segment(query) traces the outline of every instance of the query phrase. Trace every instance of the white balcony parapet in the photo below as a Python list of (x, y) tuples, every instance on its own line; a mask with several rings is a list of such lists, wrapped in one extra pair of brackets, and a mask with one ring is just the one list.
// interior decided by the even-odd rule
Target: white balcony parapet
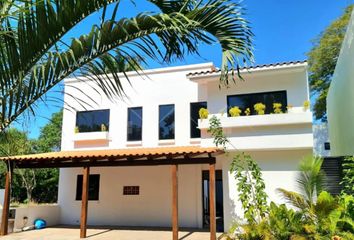
[(74, 136), (74, 141), (78, 142), (79, 141), (87, 141), (104, 140), (109, 140), (109, 132), (107, 131), (104, 131), (100, 132), (89, 132), (75, 133)]
[[(289, 125), (312, 124), (312, 113), (309, 111), (295, 111), (287, 113), (279, 114), (275, 114), (255, 115), (247, 116), (229, 117), (225, 114), (221, 115), (222, 114), (217, 114), (209, 115), (209, 119), (213, 116), (217, 116), (220, 120), (223, 128), (238, 128), (247, 127), (254, 126), (252, 127), (261, 126), (266, 126)], [(209, 126), (209, 120), (205, 119), (203, 120), (199, 119), (198, 124), (198, 129), (207, 129)]]

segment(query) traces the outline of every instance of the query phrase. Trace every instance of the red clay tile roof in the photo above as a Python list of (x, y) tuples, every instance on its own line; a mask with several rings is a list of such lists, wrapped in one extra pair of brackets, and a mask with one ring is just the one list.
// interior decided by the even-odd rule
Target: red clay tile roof
[(150, 157), (176, 155), (197, 155), (219, 153), (223, 152), (220, 148), (210, 147), (206, 148), (197, 146), (187, 146), (185, 147), (167, 147), (145, 148), (136, 148), (118, 149), (96, 150), (87, 150), (52, 152), (46, 153), (17, 156), (5, 157), (0, 157), (0, 160), (27, 161), (36, 160), (49, 160), (62, 159), (73, 160), (97, 158), (139, 157)]
[[(267, 64), (257, 65), (248, 67), (240, 68), (240, 70), (244, 70), (255, 69), (271, 67), (279, 66), (288, 65), (302, 64), (308, 62), (305, 60), (301, 61), (296, 61), (282, 62)], [(217, 73), (221, 71), (220, 69), (214, 69), (212, 70), (196, 72), (192, 72), (187, 74), (188, 77), (198, 76), (200, 75), (204, 75), (208, 74)]]

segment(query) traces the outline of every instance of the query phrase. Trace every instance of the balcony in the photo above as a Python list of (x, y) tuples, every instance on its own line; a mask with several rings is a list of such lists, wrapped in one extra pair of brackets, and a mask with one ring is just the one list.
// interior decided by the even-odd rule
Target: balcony
[[(231, 128), (254, 127), (270, 126), (289, 125), (295, 125), (308, 124), (312, 124), (312, 113), (309, 111), (303, 111), (302, 108), (295, 108), (287, 113), (279, 114), (275, 114), (255, 115), (247, 116), (229, 117), (225, 114), (221, 115), (222, 114), (215, 114), (209, 115), (209, 118), (215, 115), (220, 119), (223, 128)], [(199, 119), (198, 126), (201, 129), (207, 129), (209, 126), (209, 120), (205, 119), (203, 120)]]

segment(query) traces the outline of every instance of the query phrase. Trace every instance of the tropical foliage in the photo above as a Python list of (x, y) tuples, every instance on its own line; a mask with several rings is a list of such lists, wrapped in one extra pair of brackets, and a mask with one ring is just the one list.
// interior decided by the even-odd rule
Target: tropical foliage
[(342, 194), (350, 195), (354, 195), (354, 157), (346, 157), (344, 160), (342, 165), (343, 169), (343, 178), (341, 184), (343, 191), (342, 189)]
[(308, 54), (309, 72), (309, 78), (312, 95), (316, 98), (313, 108), (314, 115), (318, 119), (326, 120), (326, 99), (329, 87), (332, 79), (336, 64), (349, 21), (354, 5), (349, 5), (341, 16), (330, 24), (314, 41), (312, 48)]
[(334, 197), (330, 194), (322, 189), (323, 183), (324, 175), (320, 168), (322, 163), (322, 159), (315, 157), (307, 157), (300, 163), (298, 181), (301, 192), (294, 192), (283, 189), (278, 190), (293, 208), (289, 208), (284, 204), (278, 205), (273, 202), (270, 203), (267, 214), (258, 221), (249, 221), (247, 218), (247, 223), (240, 223), (233, 227), (231, 232), (228, 236), (229, 239), (255, 240), (263, 239), (276, 240), (304, 240), (341, 239), (349, 240), (354, 239), (354, 196), (350, 195), (345, 195)]
[[(220, 43), (222, 51), (221, 85), (225, 85), (239, 76), (239, 62), (249, 62), (252, 58), (252, 34), (247, 22), (242, 16), (243, 10), (240, 4), (230, 0), (195, 1), (191, 0), (147, 0), (160, 10), (156, 12), (143, 12), (132, 18), (119, 18), (121, 1), (117, 0), (12, 0), (1, 1), (0, 8), (0, 110), (0, 130), (2, 131), (7, 127), (20, 115), (27, 110), (34, 113), (34, 104), (63, 79), (69, 76), (75, 76), (84, 74), (91, 80), (109, 97), (123, 95), (122, 82), (122, 75), (117, 74), (116, 70), (122, 59), (129, 65), (129, 70), (141, 70), (138, 60), (145, 64), (148, 58), (165, 63), (169, 63), (176, 59), (182, 59), (188, 54), (198, 54), (198, 47), (202, 44), (211, 44)], [(64, 36), (78, 24), (90, 15), (98, 10), (102, 10), (101, 22), (92, 26), (91, 31), (80, 36), (74, 36), (71, 42), (66, 42)], [(109, 5), (113, 5), (112, 15), (108, 16), (107, 9)]]
[[(263, 218), (264, 218), (268, 209), (267, 204), (267, 196), (265, 192), (265, 186), (260, 167), (258, 165), (251, 156), (242, 152), (239, 152), (234, 155), (230, 167), (230, 171), (234, 176), (237, 182), (237, 190), (239, 194), (239, 199), (242, 205), (245, 219), (250, 223), (254, 223), (258, 222)], [(224, 133), (219, 119), (215, 116), (210, 118), (208, 131), (211, 135), (216, 146), (221, 147), (225, 150), (226, 154), (229, 154), (228, 149), (237, 150), (228, 139)]]
[[(33, 153), (37, 153), (60, 150), (62, 117), (62, 111), (53, 114), (48, 124), (41, 129), (38, 139), (29, 139), (27, 133), (13, 128), (8, 129), (0, 134), (0, 156), (7, 156)], [(17, 169), (15, 168), (13, 177), (12, 192), (12, 197), (15, 202), (26, 202), (31, 201), (48, 203), (57, 201), (57, 194), (59, 174), (59, 169)], [(6, 170), (5, 164), (1, 161), (0, 168), (0, 176), (3, 176)], [(2, 177), (0, 182), (0, 186), (4, 186), (4, 178)]]

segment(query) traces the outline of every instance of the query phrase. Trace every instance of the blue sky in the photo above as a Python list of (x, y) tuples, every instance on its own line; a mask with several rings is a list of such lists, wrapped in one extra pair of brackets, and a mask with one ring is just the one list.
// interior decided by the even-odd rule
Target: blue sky
[[(333, 20), (340, 16), (346, 6), (354, 2), (354, 0), (298, 0), (294, 1), (286, 0), (243, 0), (243, 4), (247, 9), (245, 17), (251, 22), (252, 30), (255, 36), (254, 41), (254, 52), (256, 64), (262, 64), (286, 61), (302, 60), (306, 59), (306, 53), (310, 50), (312, 45), (311, 41), (317, 37)], [(30, 137), (34, 138), (38, 136), (41, 127), (46, 124), (52, 113), (57, 112), (62, 103), (48, 103), (46, 104), (40, 103), (36, 109), (36, 117), (22, 118), (15, 125), (19, 128), (29, 132)], [(202, 57), (188, 56), (185, 61), (174, 62), (173, 65), (179, 65), (212, 61), (216, 66), (220, 66), (221, 55), (219, 46), (201, 46), (200, 51)], [(136, 6), (132, 5), (129, 0), (124, 0), (118, 12), (118, 13), (125, 17), (133, 16), (140, 11), (146, 11), (157, 10), (149, 4), (139, 4)], [(67, 38), (88, 32), (93, 24), (99, 24), (99, 14), (94, 14), (69, 33)], [(61, 86), (54, 89), (50, 95), (61, 98), (61, 94), (57, 93), (63, 88)], [(153, 61), (147, 68), (154, 68), (161, 66)], [(146, 1), (136, 0), (140, 3)]]

